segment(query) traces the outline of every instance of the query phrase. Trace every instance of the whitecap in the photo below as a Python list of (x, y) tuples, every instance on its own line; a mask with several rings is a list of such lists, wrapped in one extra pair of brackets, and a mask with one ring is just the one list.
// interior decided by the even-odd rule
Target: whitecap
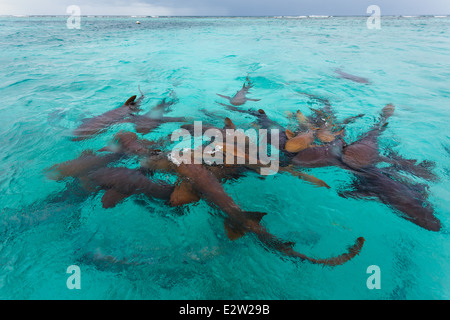
[(284, 16), (284, 18), (291, 19), (301, 19), (308, 18), (308, 16)]

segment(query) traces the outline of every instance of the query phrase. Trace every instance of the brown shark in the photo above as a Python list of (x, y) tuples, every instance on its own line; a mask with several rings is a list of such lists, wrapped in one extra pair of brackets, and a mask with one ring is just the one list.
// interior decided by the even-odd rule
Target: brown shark
[[(380, 122), (375, 125), (371, 130), (358, 140), (349, 145), (343, 140), (344, 129), (335, 133), (330, 132), (334, 140), (329, 137), (331, 141), (318, 146), (312, 146), (298, 152), (292, 159), (292, 164), (299, 167), (309, 168), (313, 168), (331, 166), (336, 166), (351, 170), (369, 167), (382, 160), (379, 154), (378, 145), (378, 136), (385, 130), (388, 118), (393, 114), (394, 106), (389, 104), (382, 109)], [(344, 126), (358, 118), (364, 116), (361, 114), (357, 116), (345, 119), (343, 123)]]
[(152, 169), (169, 170), (176, 172), (179, 176), (187, 181), (191, 184), (193, 189), (199, 196), (220, 209), (225, 215), (225, 219), (224, 223), (227, 235), (231, 240), (235, 240), (247, 234), (254, 234), (263, 244), (269, 248), (277, 251), (286, 256), (309, 261), (318, 264), (322, 264), (333, 266), (342, 264), (350, 260), (359, 254), (364, 242), (364, 238), (358, 238), (355, 244), (349, 249), (348, 253), (329, 259), (319, 259), (311, 258), (295, 251), (293, 243), (282, 241), (272, 234), (264, 227), (259, 223), (266, 213), (254, 212), (244, 212), (224, 190), (221, 184), (214, 175), (203, 166), (195, 164), (184, 164), (176, 165), (172, 163), (165, 157), (149, 158), (144, 164), (144, 166)]
[(299, 94), (305, 95), (314, 100), (324, 105), (321, 109), (310, 108), (313, 113), (308, 116), (304, 116), (299, 109), (297, 112), (297, 117), (300, 129), (303, 131), (311, 129), (314, 127), (319, 131), (316, 131), (316, 137), (321, 141), (326, 143), (333, 142), (337, 135), (342, 135), (345, 126), (364, 116), (364, 114), (360, 114), (356, 116), (352, 116), (344, 119), (339, 126), (336, 115), (330, 102), (328, 99), (316, 95), (298, 91)]
[(103, 168), (90, 173), (88, 176), (89, 181), (94, 185), (106, 190), (106, 191), (102, 198), (102, 203), (104, 208), (110, 208), (114, 207), (124, 199), (132, 195), (143, 194), (150, 198), (169, 200), (175, 186), (161, 182), (156, 182), (151, 180), (139, 170), (119, 167), (117, 168)]
[(248, 101), (260, 101), (260, 99), (251, 99), (246, 97), (246, 96), (249, 92), (250, 88), (254, 87), (253, 86), (250, 81), (248, 75), (246, 79), (248, 84), (244, 83), (242, 88), (232, 97), (219, 94), (216, 94), (219, 96), (228, 100), (232, 105), (236, 106), (240, 106), (244, 104)]
[(366, 78), (361, 77), (346, 73), (347, 72), (344, 72), (340, 69), (336, 69), (335, 71), (336, 73), (339, 77), (340, 78), (348, 80), (359, 83), (366, 84), (370, 84), (370, 80), (369, 80)]
[(369, 167), (379, 162), (378, 137), (381, 133), (387, 127), (384, 125), (380, 128), (375, 128), (371, 130), (363, 137), (348, 146), (344, 147), (342, 157), (342, 161), (352, 169), (360, 169)]
[(147, 113), (143, 115), (130, 115), (129, 119), (125, 121), (135, 124), (136, 132), (143, 134), (147, 134), (158, 128), (161, 124), (171, 122), (185, 122), (187, 121), (185, 117), (165, 117), (164, 114), (168, 109), (171, 106), (175, 103), (175, 100), (170, 100), (164, 99), (158, 105)]
[(171, 206), (175, 207), (198, 202), (200, 199), (200, 197), (194, 189), (193, 190), (192, 184), (187, 181), (183, 180), (176, 186), (170, 197), (170, 201), (169, 202)]
[(382, 109), (380, 122), (377, 125), (361, 138), (349, 145), (344, 147), (342, 155), (342, 161), (347, 165), (353, 169), (359, 169), (369, 167), (380, 161), (378, 139), (380, 135), (386, 128), (387, 124), (387, 120), (394, 112), (395, 107), (389, 103)]
[(425, 195), (423, 191), (423, 186), (418, 189), (417, 185), (411, 185), (397, 173), (390, 172), (386, 169), (379, 169), (374, 165), (381, 161), (393, 164), (398, 168), (420, 176), (422, 175), (431, 179), (433, 176), (430, 170), (424, 166), (415, 165), (415, 161), (406, 160), (399, 157), (390, 159), (379, 155), (378, 137), (386, 128), (388, 118), (393, 115), (395, 108), (392, 104), (389, 104), (382, 109), (380, 122), (364, 136), (350, 145), (343, 148), (340, 166), (352, 172), (357, 178), (354, 188), (356, 190), (340, 193), (344, 197), (367, 198), (374, 198), (402, 213), (402, 217), (430, 231), (439, 231), (441, 228), (441, 222), (435, 217), (433, 207), (429, 202), (425, 200)]
[(286, 129), (275, 121), (269, 118), (265, 111), (262, 108), (256, 111), (252, 110), (243, 110), (239, 108), (231, 106), (225, 105), (229, 110), (241, 113), (250, 115), (256, 117), (256, 122), (254, 126), (260, 129), (264, 129), (268, 130), (267, 135), (268, 133), (267, 142), (270, 145), (272, 138), (271, 129), (275, 129), (279, 130), (279, 147), (281, 151), (286, 152), (285, 147), (286, 143), (289, 139), (286, 133), (287, 131)]
[(303, 150), (297, 153), (292, 159), (292, 164), (298, 167), (307, 168), (315, 168), (331, 166), (341, 166), (341, 159), (343, 147), (346, 143), (341, 139), (337, 139), (330, 143), (319, 146), (314, 146)]
[(114, 139), (112, 144), (106, 147), (99, 150), (100, 151), (122, 152), (131, 155), (139, 155), (137, 156), (147, 155), (153, 151), (152, 146), (156, 145), (156, 142), (143, 139), (139, 139), (135, 132), (120, 131), (119, 133), (115, 135)]
[[(275, 129), (279, 130), (278, 138), (279, 150), (282, 151), (282, 156), (280, 160), (280, 172), (287, 172), (306, 181), (314, 184), (320, 187), (325, 187), (330, 188), (325, 182), (313, 176), (307, 174), (292, 170), (288, 167), (291, 163), (293, 157), (301, 150), (307, 150), (311, 145), (314, 140), (314, 135), (311, 130), (297, 136), (291, 131), (286, 129), (268, 117), (264, 110), (260, 109), (258, 111), (248, 110), (244, 110), (231, 106), (227, 106), (230, 110), (255, 116), (257, 119), (255, 126), (259, 128), (268, 130), (267, 142), (270, 144), (272, 141), (272, 133), (271, 129)], [(256, 168), (254, 167), (247, 166), (247, 168), (254, 170), (261, 166), (257, 165)]]
[(306, 149), (310, 147), (314, 141), (314, 132), (312, 131), (307, 131), (307, 132), (296, 135), (291, 131), (286, 129), (285, 133), (288, 139), (284, 147), (285, 150), (291, 153), (296, 153)]
[(101, 133), (108, 129), (111, 126), (117, 123), (123, 122), (125, 119), (136, 112), (140, 111), (139, 105), (143, 98), (143, 94), (139, 99), (136, 100), (137, 96), (133, 96), (130, 98), (120, 107), (109, 111), (93, 118), (85, 119), (79, 127), (75, 129), (74, 134), (76, 137), (72, 138), (72, 141), (79, 141), (92, 138), (92, 137)]
[(408, 172), (427, 180), (433, 181), (437, 180), (437, 176), (432, 171), (434, 163), (426, 160), (419, 163), (418, 160), (406, 159), (391, 150), (387, 157), (379, 154), (378, 136), (386, 129), (386, 120), (394, 114), (395, 108), (392, 104), (387, 104), (382, 110), (380, 116), (381, 120), (375, 127), (362, 137), (350, 145), (344, 146), (342, 156), (342, 161), (347, 165), (353, 169), (367, 168), (379, 162), (384, 162), (390, 164), (392, 169)]
[(99, 169), (106, 166), (111, 163), (116, 161), (120, 159), (123, 155), (122, 153), (112, 153), (104, 155), (98, 155), (91, 150), (86, 150), (76, 159), (64, 162), (64, 163), (54, 165), (50, 168), (45, 170), (47, 177), (52, 180), (60, 181), (64, 179), (69, 177), (78, 178), (82, 178), (88, 175), (91, 171)]
[(391, 150), (387, 156), (380, 156), (380, 162), (384, 162), (392, 165), (388, 169), (392, 170), (396, 170), (408, 172), (413, 174), (418, 177), (431, 181), (435, 181), (439, 180), (438, 177), (432, 170), (435, 166), (434, 162), (427, 160), (420, 162), (414, 159), (406, 159), (397, 153)]
[(404, 219), (408, 220), (425, 229), (431, 231), (439, 231), (441, 228), (441, 222), (435, 217), (433, 207), (425, 198), (423, 191), (419, 189), (397, 181), (393, 179), (381, 169), (373, 167), (355, 172), (357, 179), (354, 184), (353, 190), (340, 192), (341, 196), (346, 198), (350, 197), (359, 199), (364, 198), (375, 198), (399, 212)]

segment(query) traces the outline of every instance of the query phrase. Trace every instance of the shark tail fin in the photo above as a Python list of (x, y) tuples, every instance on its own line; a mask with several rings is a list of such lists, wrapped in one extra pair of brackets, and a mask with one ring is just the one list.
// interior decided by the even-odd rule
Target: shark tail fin
[(341, 265), (349, 261), (359, 254), (362, 248), (365, 241), (364, 237), (359, 237), (356, 241), (356, 243), (350, 247), (348, 248), (348, 252), (340, 255), (336, 257), (325, 259), (316, 259), (305, 257), (304, 258), (316, 264), (321, 264), (329, 266), (334, 266)]

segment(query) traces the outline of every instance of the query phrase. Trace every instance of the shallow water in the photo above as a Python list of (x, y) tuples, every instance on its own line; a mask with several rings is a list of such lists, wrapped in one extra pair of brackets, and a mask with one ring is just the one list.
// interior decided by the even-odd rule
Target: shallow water
[[(0, 18), (0, 93), (0, 144), (0, 299), (450, 299), (450, 246), (449, 241), (450, 207), (450, 136), (449, 132), (450, 18), (383, 18), (381, 30), (367, 30), (365, 18), (291, 19), (257, 18), (139, 18), (141, 25), (135, 25), (136, 18), (82, 18), (80, 31), (66, 29), (66, 18)], [(247, 126), (251, 118), (225, 111), (217, 102), (226, 102), (215, 94), (233, 95), (241, 86), (248, 72), (254, 84), (250, 97), (262, 100), (248, 103), (243, 107), (262, 108), (275, 120), (287, 125), (285, 112), (300, 109), (305, 112), (321, 105), (297, 92), (306, 92), (328, 98), (340, 118), (361, 113), (367, 115), (348, 127), (347, 141), (351, 142), (371, 127), (381, 108), (388, 103), (396, 105), (396, 112), (380, 140), (381, 149), (391, 148), (407, 158), (434, 161), (439, 181), (430, 183), (429, 198), (443, 227), (439, 233), (427, 231), (403, 219), (390, 208), (378, 202), (340, 198), (336, 192), (351, 183), (352, 174), (337, 168), (322, 168), (308, 171), (329, 183), (332, 189), (317, 188), (296, 178), (281, 174), (262, 180), (251, 174), (238, 181), (225, 183), (225, 189), (244, 210), (268, 212), (262, 221), (272, 233), (296, 243), (295, 250), (308, 255), (324, 258), (340, 254), (361, 235), (366, 239), (362, 253), (347, 264), (333, 268), (281, 259), (276, 253), (265, 250), (253, 236), (247, 236), (234, 242), (228, 240), (223, 229), (223, 219), (203, 201), (180, 210), (134, 196), (113, 209), (103, 209), (98, 195), (87, 195), (74, 184), (48, 180), (42, 171), (56, 163), (76, 158), (84, 149), (100, 149), (121, 129), (134, 129), (128, 124), (118, 125), (94, 139), (81, 142), (70, 142), (71, 133), (84, 118), (94, 116), (119, 106), (141, 88), (147, 94), (143, 107), (146, 111), (172, 92), (179, 100), (169, 115), (202, 118), (201, 108), (231, 118), (239, 126)], [(89, 258), (94, 252), (139, 262), (139, 266), (98, 265)], [(81, 290), (68, 290), (66, 268), (75, 264), (81, 267)], [(366, 285), (369, 265), (378, 265), (381, 271), (381, 290), (369, 290)], [(371, 85), (336, 78), (335, 68), (370, 79)], [(162, 136), (172, 131), (175, 125), (165, 125), (145, 138)]]

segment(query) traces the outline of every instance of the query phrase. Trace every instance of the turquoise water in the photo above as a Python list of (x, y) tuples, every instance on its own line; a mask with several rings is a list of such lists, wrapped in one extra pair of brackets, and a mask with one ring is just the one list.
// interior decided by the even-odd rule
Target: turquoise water
[[(450, 214), (450, 134), (448, 129), (450, 93), (450, 18), (383, 18), (381, 30), (367, 30), (365, 18), (289, 19), (261, 18), (139, 18), (141, 25), (135, 25), (136, 18), (82, 18), (80, 31), (66, 29), (66, 18), (0, 18), (0, 122), (0, 299), (450, 299), (450, 253), (449, 236)], [(283, 260), (276, 253), (265, 250), (254, 237), (248, 236), (233, 242), (228, 240), (223, 229), (223, 220), (204, 201), (177, 210), (136, 196), (111, 209), (103, 209), (98, 195), (87, 195), (70, 183), (50, 181), (42, 171), (56, 163), (76, 158), (84, 149), (99, 149), (109, 142), (115, 131), (134, 128), (127, 124), (119, 125), (91, 140), (72, 142), (69, 138), (82, 119), (100, 114), (121, 105), (140, 88), (147, 94), (142, 108), (148, 110), (172, 91), (179, 100), (169, 115), (202, 118), (201, 108), (232, 118), (237, 126), (249, 124), (251, 118), (224, 110), (216, 93), (231, 95), (241, 87), (248, 72), (255, 86), (250, 97), (262, 100), (248, 103), (243, 107), (263, 108), (272, 119), (287, 125), (285, 111), (308, 110), (321, 105), (296, 92), (300, 91), (328, 98), (341, 119), (364, 112), (366, 116), (348, 127), (346, 140), (351, 142), (371, 127), (381, 108), (388, 103), (396, 105), (396, 112), (380, 140), (382, 149), (389, 147), (408, 158), (434, 161), (439, 181), (430, 183), (429, 198), (444, 228), (439, 232), (429, 232), (401, 218), (392, 210), (378, 202), (340, 198), (336, 192), (351, 182), (351, 174), (335, 167), (308, 170), (331, 185), (332, 189), (317, 188), (296, 178), (282, 174), (261, 179), (254, 175), (226, 183), (224, 188), (244, 210), (269, 212), (262, 221), (272, 233), (296, 243), (296, 250), (307, 255), (324, 258), (340, 254), (361, 235), (367, 240), (360, 255), (344, 265), (332, 268)], [(98, 265), (85, 258), (94, 252), (139, 262), (139, 266)], [(69, 290), (66, 285), (69, 265), (78, 265), (81, 270), (81, 290)], [(366, 285), (369, 265), (378, 265), (381, 271), (381, 290), (369, 290)], [(370, 79), (371, 86), (336, 78), (335, 68)], [(145, 138), (159, 137), (172, 131), (175, 125), (165, 125)]]

